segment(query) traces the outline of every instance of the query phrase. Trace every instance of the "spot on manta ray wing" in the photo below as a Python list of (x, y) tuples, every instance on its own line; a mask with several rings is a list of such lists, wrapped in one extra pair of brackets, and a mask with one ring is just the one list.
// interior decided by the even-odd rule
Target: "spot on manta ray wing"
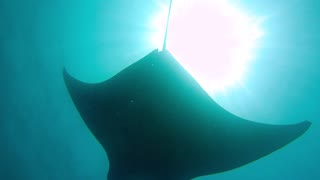
[(230, 113), (217, 104), (183, 68), (167, 50), (160, 52), (156, 50), (125, 69), (110, 79), (98, 84), (89, 84), (78, 81), (64, 71), (64, 79), (72, 99), (81, 116), (91, 131), (101, 144), (109, 156), (110, 168), (108, 175), (108, 180), (130, 180), (141, 179), (164, 180), (187, 180), (201, 176), (222, 172), (239, 167), (256, 160), (273, 152), (291, 142), (303, 134), (309, 127), (311, 123), (307, 121), (292, 125), (268, 125), (245, 120)]

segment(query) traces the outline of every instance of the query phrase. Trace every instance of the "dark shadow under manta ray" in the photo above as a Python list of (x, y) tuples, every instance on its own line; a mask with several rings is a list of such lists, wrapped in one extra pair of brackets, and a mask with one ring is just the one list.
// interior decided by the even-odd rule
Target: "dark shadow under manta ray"
[(200, 86), (192, 77), (172, 56), (167, 50), (160, 52), (155, 50), (137, 62), (128, 67), (110, 79), (98, 84), (87, 84), (74, 79), (64, 70), (64, 79), (72, 99), (86, 124), (104, 148), (109, 158), (110, 168), (108, 175), (108, 180), (187, 180), (201, 176), (222, 172), (236, 168), (256, 160), (273, 152), (294, 140), (304, 133), (309, 127), (311, 123), (307, 121), (292, 125), (268, 125), (245, 120), (230, 113), (218, 105)]

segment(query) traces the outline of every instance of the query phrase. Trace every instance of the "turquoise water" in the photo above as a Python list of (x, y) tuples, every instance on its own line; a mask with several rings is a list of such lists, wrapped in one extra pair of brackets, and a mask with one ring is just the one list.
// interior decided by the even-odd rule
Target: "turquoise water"
[[(157, 11), (157, 1), (140, 0), (133, 2), (128, 0), (110, 1), (66, 1), (59, 0), (48, 2), (33, 0), (25, 1), (5, 0), (0, 2), (0, 79), (1, 84), (0, 105), (0, 179), (31, 179), (35, 180), (50, 179), (105, 179), (109, 165), (105, 153), (84, 124), (69, 97), (62, 78), (62, 68), (66, 67), (74, 76), (85, 81), (101, 81), (111, 76), (140, 58), (155, 48), (149, 42), (149, 30), (148, 24), (150, 15)], [(215, 100), (228, 110), (244, 118), (266, 123), (279, 124), (286, 124), (309, 120), (313, 122), (311, 129), (301, 138), (269, 156), (236, 170), (197, 179), (202, 180), (217, 179), (222, 180), (245, 179), (269, 179), (282, 180), (319, 179), (318, 162), (320, 158), (319, 124), (320, 90), (320, 33), (319, 12), (320, 2), (315, 0), (304, 0), (241, 1), (241, 6), (250, 13), (259, 15), (272, 14), (272, 18), (262, 24), (266, 33), (257, 52), (257, 57), (251, 64), (244, 87), (234, 88), (223, 94), (216, 95)]]

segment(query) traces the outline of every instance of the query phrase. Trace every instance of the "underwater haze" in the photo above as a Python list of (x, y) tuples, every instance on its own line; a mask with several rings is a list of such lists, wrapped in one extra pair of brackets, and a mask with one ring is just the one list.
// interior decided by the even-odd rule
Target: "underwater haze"
[[(61, 180), (84, 179), (101, 180), (106, 179), (109, 165), (106, 153), (83, 122), (70, 97), (63, 80), (62, 72), (65, 67), (74, 77), (87, 82), (100, 82), (109, 78), (156, 48), (150, 42), (151, 27), (149, 25), (150, 19), (159, 9), (159, 3), (168, 4), (167, 0), (99, 0), (93, 1), (59, 0), (51, 1), (29, 0), (22, 1), (14, 0), (1, 0), (0, 5), (0, 173), (0, 180)], [(213, 95), (214, 100), (229, 111), (246, 119), (272, 124), (290, 124), (308, 120), (312, 122), (312, 126), (304, 135), (285, 147), (255, 162), (228, 172), (197, 178), (197, 180), (232, 180), (237, 179), (258, 180), (315, 180), (320, 179), (319, 165), (320, 157), (320, 69), (320, 1), (316, 0), (245, 0), (239, 1), (241, 7), (252, 14), (261, 15), (272, 15), (263, 25), (265, 34), (247, 73), (244, 86), (234, 87), (224, 92)]]

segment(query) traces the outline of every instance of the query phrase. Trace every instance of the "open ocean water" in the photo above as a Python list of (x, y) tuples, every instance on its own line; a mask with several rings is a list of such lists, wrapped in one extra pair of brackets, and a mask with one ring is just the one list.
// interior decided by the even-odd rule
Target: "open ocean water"
[[(72, 102), (65, 86), (62, 76), (62, 70), (65, 66), (72, 75), (84, 81), (101, 81), (110, 77), (156, 48), (149, 43), (149, 19), (158, 8), (158, 1), (142, 0), (99, 0), (95, 1), (59, 0), (50, 1), (30, 0), (21, 1), (15, 0), (0, 0), (0, 180), (104, 180), (109, 166), (106, 154), (100, 145), (85, 125)], [(240, 2), (242, 8), (255, 15), (271, 15), (263, 24), (265, 34), (246, 76), (245, 87), (233, 88), (226, 92), (214, 96), (216, 101), (229, 111), (244, 118), (272, 124), (288, 124), (308, 120), (313, 123), (310, 129), (301, 137), (287, 146), (255, 162), (231, 171), (199, 178), (196, 180), (232, 180), (236, 179), (257, 180), (320, 180), (319, 162), (320, 158), (320, 47), (320, 1), (316, 0), (244, 0)]]

